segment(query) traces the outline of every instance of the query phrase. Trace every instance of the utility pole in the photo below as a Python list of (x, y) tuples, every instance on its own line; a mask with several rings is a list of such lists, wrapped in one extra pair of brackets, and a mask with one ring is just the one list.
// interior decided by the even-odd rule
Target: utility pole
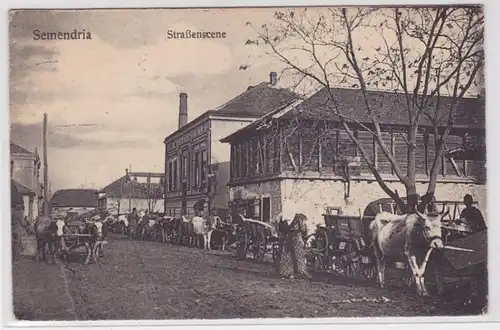
[(43, 215), (47, 217), (49, 216), (49, 211), (48, 197), (49, 190), (48, 171), (48, 167), (47, 144), (47, 140), (48, 122), (48, 118), (46, 113), (44, 113), (43, 128), (43, 155), (44, 177), (44, 190), (43, 211)]
[(128, 191), (129, 199), (129, 214), (130, 214), (132, 210), (132, 206), (131, 189), (132, 184), (131, 173), (131, 165), (129, 165), (129, 172), (128, 170), (129, 178), (129, 187)]

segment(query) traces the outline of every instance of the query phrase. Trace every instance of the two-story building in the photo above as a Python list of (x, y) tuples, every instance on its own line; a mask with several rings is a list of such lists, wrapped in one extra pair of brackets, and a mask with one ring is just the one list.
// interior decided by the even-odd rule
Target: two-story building
[(33, 221), (38, 215), (42, 208), (42, 191), (40, 181), (40, 172), (41, 162), (37, 150), (32, 152), (10, 141), (10, 175), (17, 189), (23, 197), (24, 205), (24, 215), (29, 221)]
[(220, 139), (247, 125), (275, 108), (289, 103), (296, 98), (294, 92), (277, 87), (277, 74), (272, 71), (269, 82), (263, 82), (255, 86), (251, 86), (244, 92), (228, 102), (215, 109), (207, 111), (192, 121), (188, 122), (187, 93), (181, 93), (179, 103), (179, 129), (165, 138), (165, 213), (169, 215), (177, 215), (186, 214), (190, 216), (194, 213), (194, 203), (204, 201), (205, 212), (214, 207), (220, 210), (228, 210), (229, 190), (227, 186), (229, 179), (229, 167), (230, 149), (228, 145), (221, 143)]
[[(330, 90), (337, 104), (331, 104), (328, 89), (322, 89), (285, 107), (279, 108), (221, 140), (231, 145), (230, 199), (234, 210), (263, 221), (277, 221), (280, 215), (290, 220), (297, 211), (303, 213), (310, 219), (309, 229), (324, 221), (322, 216), (328, 209), (339, 210), (345, 214), (359, 215), (370, 202), (387, 196), (376, 181), (372, 171), (360, 157), (360, 152), (339, 121), (332, 113), (331, 106), (338, 106), (354, 130), (354, 135), (359, 141), (383, 179), (392, 190), (404, 195), (405, 189), (396, 176), (390, 161), (381, 150), (372, 133), (373, 127), (365, 106), (361, 91), (337, 88)], [(461, 201), (465, 193), (473, 195), (482, 211), (486, 212), (486, 163), (484, 154), (473, 157), (458, 157), (457, 152), (463, 146), (477, 145), (477, 150), (485, 150), (485, 115), (484, 98), (462, 99), (458, 105), (455, 121), (445, 145), (445, 154), (440, 161), (439, 172), (435, 195), (438, 200)], [(406, 138), (408, 115), (401, 102), (405, 102), (404, 94), (370, 91), (369, 96), (373, 111), (378, 115), (383, 140), (400, 167), (406, 172), (408, 152)], [(416, 163), (417, 194), (425, 194), (435, 153), (434, 126), (424, 118), (417, 136)], [(446, 110), (452, 99), (441, 96), (440, 107)], [(440, 132), (443, 128), (442, 123), (437, 125)]]

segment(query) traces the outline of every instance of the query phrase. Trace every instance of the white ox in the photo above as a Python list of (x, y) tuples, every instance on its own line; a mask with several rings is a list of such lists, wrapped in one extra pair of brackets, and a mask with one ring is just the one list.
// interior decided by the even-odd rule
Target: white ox
[(208, 250), (212, 249), (210, 247), (211, 235), (216, 226), (217, 219), (214, 221), (197, 216), (192, 218), (193, 229), (193, 233), (195, 237), (196, 246), (199, 246), (199, 237), (203, 235), (204, 245), (204, 249)]
[(442, 218), (448, 214), (449, 209), (443, 214), (422, 214), (417, 211), (415, 214), (397, 215), (386, 212), (379, 213), (370, 224), (370, 228), (372, 236), (372, 242), (375, 254), (377, 264), (379, 281), (380, 286), (384, 288), (384, 280), (385, 264), (388, 259), (406, 257), (415, 280), (417, 292), (420, 296), (428, 295), (424, 282), (424, 274), (428, 260), (433, 249), (442, 249), (444, 246), (442, 238), (441, 222)]

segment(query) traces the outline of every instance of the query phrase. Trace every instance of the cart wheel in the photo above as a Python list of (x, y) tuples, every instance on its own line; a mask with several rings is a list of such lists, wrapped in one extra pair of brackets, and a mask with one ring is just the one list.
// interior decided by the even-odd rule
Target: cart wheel
[(262, 262), (267, 251), (267, 240), (264, 238), (257, 238), (255, 242), (254, 249), (254, 259), (259, 262)]

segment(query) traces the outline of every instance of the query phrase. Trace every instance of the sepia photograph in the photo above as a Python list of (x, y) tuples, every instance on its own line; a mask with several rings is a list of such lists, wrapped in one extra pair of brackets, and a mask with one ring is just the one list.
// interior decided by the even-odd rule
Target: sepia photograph
[(488, 249), (484, 21), (484, 8), (480, 5), (404, 6), (75, 9), (10, 9), (8, 16), (11, 242), (13, 316), (19, 321), (157, 320), (475, 316), (488, 314)]

